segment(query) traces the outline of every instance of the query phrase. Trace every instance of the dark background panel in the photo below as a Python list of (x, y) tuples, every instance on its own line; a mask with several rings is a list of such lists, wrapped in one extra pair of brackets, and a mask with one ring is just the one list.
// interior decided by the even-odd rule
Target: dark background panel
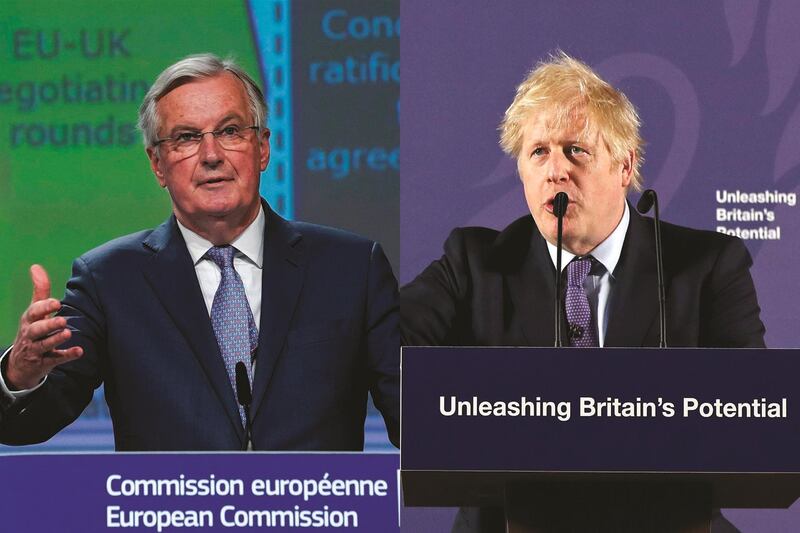
[(294, 112), (294, 149), (295, 217), (299, 219), (345, 228), (368, 236), (382, 243), (396, 271), (399, 263), (399, 120), (399, 1), (324, 0), (293, 3), (292, 32), (292, 69)]

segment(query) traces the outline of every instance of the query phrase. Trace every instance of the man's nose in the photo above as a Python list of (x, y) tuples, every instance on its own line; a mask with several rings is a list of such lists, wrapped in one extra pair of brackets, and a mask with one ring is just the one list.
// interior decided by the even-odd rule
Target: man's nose
[(571, 163), (565, 154), (564, 154), (559, 150), (554, 150), (548, 159), (547, 168), (547, 178), (548, 182), (557, 183), (567, 181), (569, 178), (569, 170)]
[(202, 136), (198, 150), (199, 156), (202, 164), (213, 167), (215, 167), (222, 163), (223, 159), (223, 150), (214, 134), (210, 132)]

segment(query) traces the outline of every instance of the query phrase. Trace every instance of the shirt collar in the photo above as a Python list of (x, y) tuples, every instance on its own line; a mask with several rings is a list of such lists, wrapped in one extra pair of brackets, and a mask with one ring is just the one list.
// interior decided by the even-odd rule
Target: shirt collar
[[(265, 220), (264, 207), (260, 206), (256, 219), (230, 244), (238, 250), (238, 255), (242, 256), (261, 269), (263, 264), (263, 253)], [(205, 254), (213, 245), (212, 243), (191, 230), (176, 220), (194, 265), (204, 258)]]
[[(608, 273), (613, 277), (614, 270), (619, 260), (629, 224), (630, 216), (627, 200), (624, 204), (624, 210), (622, 218), (617, 226), (608, 237), (590, 252), (592, 256), (597, 262), (601, 263)], [(576, 256), (566, 250), (562, 249), (562, 272), (572, 260)], [(556, 264), (557, 247), (546, 240), (546, 242), (554, 267)]]

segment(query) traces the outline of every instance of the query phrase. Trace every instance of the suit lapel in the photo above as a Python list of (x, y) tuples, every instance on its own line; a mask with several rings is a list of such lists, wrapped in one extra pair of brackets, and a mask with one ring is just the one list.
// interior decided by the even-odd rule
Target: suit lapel
[(201, 364), (211, 386), (240, 436), (244, 435), (236, 401), (213, 330), (191, 258), (173, 216), (151, 233), (143, 244), (154, 252), (152, 260), (145, 269), (144, 276), (177, 328), (184, 337)]
[(533, 239), (533, 247), (542, 246), (545, 251), (532, 249), (519, 275), (509, 276), (509, 284), (515, 308), (519, 310), (520, 326), (527, 344), (531, 346), (554, 346), (554, 333), (555, 269), (548, 254), (543, 239)]
[(266, 217), (263, 270), (259, 343), (256, 356), (256, 367), (253, 386), (253, 408), (252, 417), (255, 418), (281, 354), (289, 327), (303, 284), (305, 270), (302, 237), (291, 224), (273, 212), (268, 205), (264, 203)]
[(653, 227), (630, 206), (630, 222), (619, 261), (614, 272), (616, 283), (610, 309), (605, 342), (605, 346), (643, 346), (647, 344), (648, 334), (657, 319), (658, 309), (657, 278)]
[(546, 245), (530, 216), (526, 216), (511, 225), (499, 235), (491, 252), (493, 259), (503, 273), (513, 307), (512, 312), (514, 327), (519, 328), (526, 345), (533, 346), (552, 346), (554, 342), (554, 306), (555, 292), (554, 281), (555, 269), (549, 256)]

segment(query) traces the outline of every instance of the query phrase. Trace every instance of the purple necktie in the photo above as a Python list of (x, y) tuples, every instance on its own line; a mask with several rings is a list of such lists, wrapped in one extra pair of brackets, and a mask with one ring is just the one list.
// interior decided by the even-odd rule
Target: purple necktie
[(592, 258), (588, 256), (583, 258), (576, 258), (567, 265), (567, 284), (565, 300), (566, 315), (567, 319), (570, 345), (576, 347), (599, 347), (598, 343), (591, 308), (583, 286), (585, 280), (591, 269), (592, 263)]
[[(235, 369), (236, 363), (241, 361), (245, 364), (250, 381), (252, 384), (252, 357), (258, 344), (258, 333), (241, 278), (233, 266), (233, 259), (236, 249), (229, 245), (213, 247), (207, 251), (206, 256), (217, 264), (221, 271), (221, 281), (214, 297), (211, 312), (212, 325), (231, 385), (236, 394), (236, 384)], [(239, 405), (240, 414), (243, 424), (246, 423), (244, 409)]]

